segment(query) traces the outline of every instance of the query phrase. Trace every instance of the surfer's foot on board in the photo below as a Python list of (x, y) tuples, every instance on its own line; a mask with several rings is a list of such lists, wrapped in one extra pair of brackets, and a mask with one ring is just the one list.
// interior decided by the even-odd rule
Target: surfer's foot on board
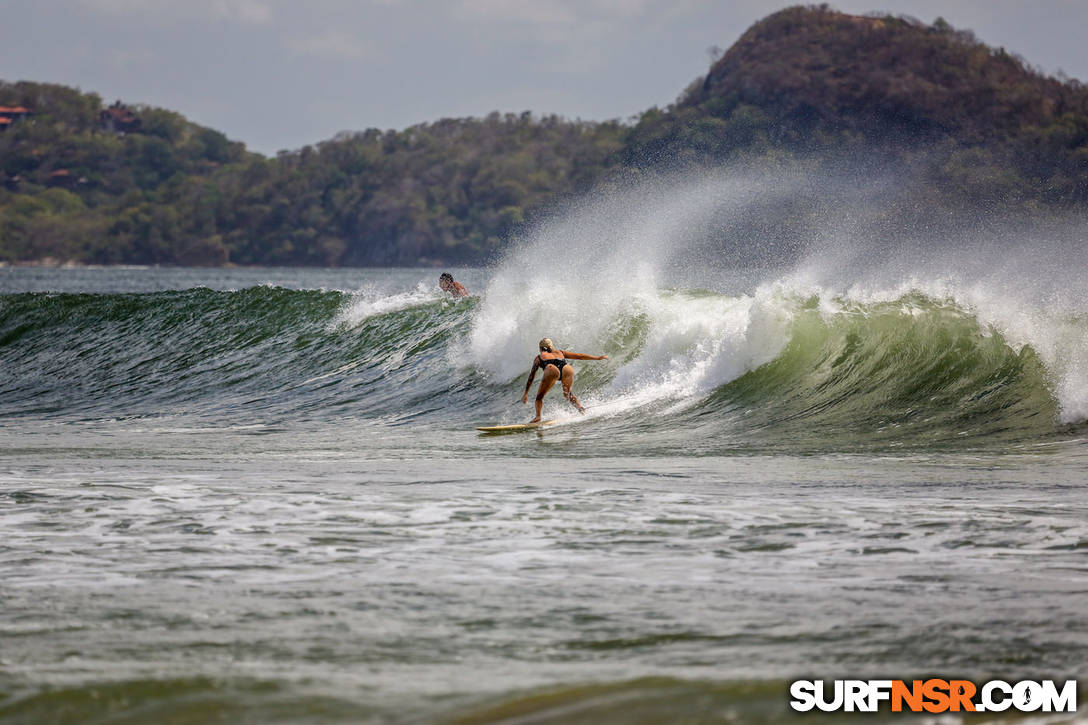
[(542, 417), (538, 416), (529, 421), (529, 424), (532, 424), (541, 422), (541, 418)]

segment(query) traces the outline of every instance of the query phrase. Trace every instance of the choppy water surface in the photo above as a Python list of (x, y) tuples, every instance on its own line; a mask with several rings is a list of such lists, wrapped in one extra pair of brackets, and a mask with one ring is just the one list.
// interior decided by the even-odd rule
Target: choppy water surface
[[(368, 435), (365, 427), (305, 436), (180, 431), (132, 434), (111, 425), (109, 432), (80, 431), (82, 449), (54, 447), (5, 457), (3, 637), (7, 718), (14, 721), (72, 713), (69, 723), (111, 712), (152, 722), (160, 713), (199, 723), (212, 712), (280, 721), (402, 720), (488, 715), (486, 705), (516, 700), (541, 688), (559, 691), (527, 708), (550, 722), (570, 721), (564, 712), (620, 722), (657, 703), (673, 714), (713, 722), (734, 711), (741, 723), (766, 710), (784, 719), (785, 679), (808, 674), (957, 672), (977, 675), (1082, 671), (1088, 618), (1083, 604), (1088, 512), (1081, 481), (1084, 459), (1075, 448), (988, 463), (967, 457), (883, 459), (844, 457), (554, 458), (469, 453), (471, 434), (449, 432), (448, 450), (403, 440), (392, 457), (353, 452), (345, 440)], [(578, 444), (576, 436), (550, 445), (544, 432), (521, 443), (531, 449)], [(127, 450), (114, 451), (116, 436), (128, 440)], [(591, 685), (616, 688), (606, 698)]]
[[(549, 244), (579, 245), (563, 228), (547, 230), (491, 269), (457, 272), (476, 297), (456, 302), (442, 297), (429, 270), (0, 270), (0, 722), (789, 722), (788, 683), (795, 678), (943, 676), (1070, 679), (1088, 674), (1088, 445), (1088, 315), (1071, 282), (1002, 287), (998, 268), (970, 278), (914, 269), (911, 275), (691, 269), (670, 262), (663, 243), (634, 234), (633, 227), (671, 239), (676, 229), (635, 219), (631, 228), (607, 226), (659, 254), (636, 265), (622, 238), (583, 248), (584, 266), (555, 270)], [(560, 425), (521, 435), (480, 436), (475, 425), (523, 421), (532, 414), (519, 401), (537, 339), (546, 334), (566, 349), (610, 355), (610, 361), (577, 363), (576, 391), (590, 409), (583, 419), (552, 394), (544, 411)]]

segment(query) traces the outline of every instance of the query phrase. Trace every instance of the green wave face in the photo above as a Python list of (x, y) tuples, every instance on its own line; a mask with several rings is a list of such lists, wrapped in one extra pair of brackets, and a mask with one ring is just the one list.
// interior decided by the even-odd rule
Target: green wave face
[(851, 450), (858, 447), (941, 447), (983, 443), (1002, 445), (1045, 437), (1057, 430), (1059, 413), (1045, 368), (1030, 346), (1015, 350), (996, 330), (982, 328), (975, 318), (956, 307), (916, 295), (868, 306), (848, 305), (832, 316), (821, 314), (815, 298), (804, 305), (792, 323), (789, 343), (775, 360), (719, 388), (700, 408), (700, 413), (716, 409), (745, 424), (748, 436), (764, 442), (790, 441), (792, 446)]
[[(772, 449), (804, 452), (1020, 445), (1075, 433), (1079, 428), (1062, 421), (1054, 374), (1030, 345), (1015, 346), (958, 305), (914, 293), (887, 302), (859, 303), (840, 298), (778, 296), (760, 299), (691, 292), (662, 291), (614, 305), (597, 325), (590, 351), (610, 354), (608, 363), (577, 363), (577, 392), (591, 407), (597, 450), (621, 453), (646, 446), (701, 453)], [(5, 373), (0, 385), (2, 415), (80, 420), (171, 415), (233, 421), (368, 418), (399, 424), (465, 427), (467, 421), (519, 422), (521, 389), (534, 350), (525, 348), (523, 329), (495, 322), (476, 300), (454, 304), (439, 298), (406, 299), (390, 305), (363, 305), (351, 294), (256, 287), (231, 293), (204, 289), (144, 294), (19, 294), (0, 297), (0, 359)], [(490, 323), (492, 348), (480, 355), (469, 340)], [(554, 410), (570, 415), (557, 394), (548, 399)]]
[(145, 294), (24, 294), (3, 296), (0, 306), (0, 356), (8, 373), (2, 385), (5, 414), (87, 418), (189, 415), (244, 419), (334, 414), (344, 403), (390, 390), (378, 382), (390, 372), (390, 360), (415, 355), (408, 364), (416, 364), (450, 320), (436, 311), (442, 304), (421, 305), (389, 315), (376, 315), (351, 328), (339, 320), (350, 298), (341, 292), (298, 291), (258, 286), (234, 293), (203, 289)]

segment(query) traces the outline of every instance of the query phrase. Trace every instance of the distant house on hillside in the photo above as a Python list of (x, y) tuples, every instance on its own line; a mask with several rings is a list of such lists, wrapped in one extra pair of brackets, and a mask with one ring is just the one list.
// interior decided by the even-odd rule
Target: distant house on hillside
[(12, 107), (0, 106), (0, 131), (5, 130), (17, 121), (22, 120), (30, 116), (33, 112), (26, 108), (21, 106), (17, 107)]
[(113, 133), (124, 134), (140, 131), (141, 120), (133, 111), (118, 101), (100, 113), (100, 122), (103, 128)]

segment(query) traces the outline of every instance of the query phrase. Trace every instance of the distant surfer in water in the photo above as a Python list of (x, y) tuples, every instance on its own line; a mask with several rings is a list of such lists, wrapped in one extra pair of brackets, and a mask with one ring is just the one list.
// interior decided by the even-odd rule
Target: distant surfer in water
[(455, 298), (468, 297), (469, 293), (463, 285), (455, 281), (452, 275), (449, 272), (440, 274), (439, 285), (442, 290), (449, 293)]
[(588, 360), (608, 360), (608, 355), (595, 356), (556, 349), (549, 338), (543, 338), (539, 344), (539, 353), (534, 360), (522, 400), (523, 404), (527, 403), (529, 391), (539, 368), (543, 368), (543, 374), (536, 397), (535, 409), (536, 417), (529, 422), (536, 423), (541, 421), (541, 411), (543, 398), (557, 380), (561, 380), (564, 397), (568, 400), (583, 414), (585, 410), (571, 390), (574, 377), (574, 369), (567, 359)]

